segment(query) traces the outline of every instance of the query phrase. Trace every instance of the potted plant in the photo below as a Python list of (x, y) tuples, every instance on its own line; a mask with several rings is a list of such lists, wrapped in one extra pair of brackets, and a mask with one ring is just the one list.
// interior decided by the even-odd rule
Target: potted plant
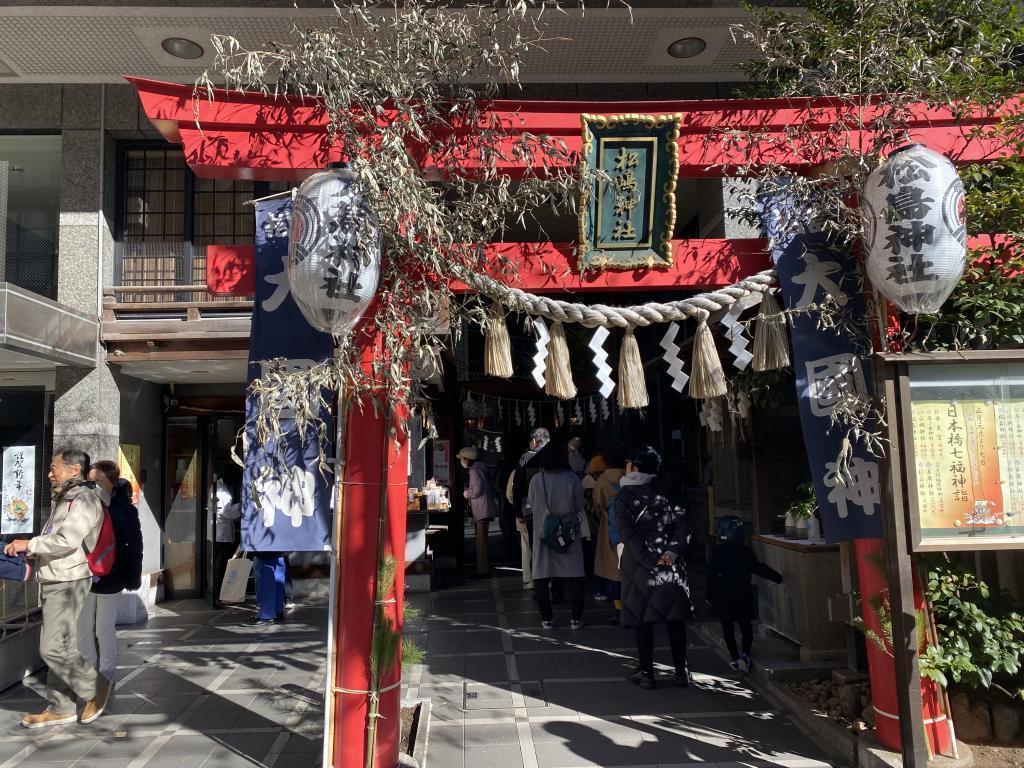
[(791, 538), (808, 539), (809, 522), (814, 516), (817, 509), (817, 505), (813, 483), (807, 482), (800, 485), (797, 490), (798, 495), (786, 510), (786, 535)]

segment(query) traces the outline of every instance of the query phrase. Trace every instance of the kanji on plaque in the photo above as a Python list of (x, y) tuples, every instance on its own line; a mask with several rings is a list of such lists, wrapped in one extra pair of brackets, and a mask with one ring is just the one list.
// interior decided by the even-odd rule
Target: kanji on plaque
[(600, 116), (583, 114), (582, 119), (584, 160), (595, 173), (595, 180), (583, 194), (580, 206), (579, 231), (579, 256), (581, 269), (631, 269), (642, 267), (669, 266), (672, 262), (672, 237), (676, 218), (675, 192), (679, 168), (677, 144), (681, 117), (677, 115), (648, 116), (640, 115)]
[(1000, 533), (1020, 526), (1024, 501), (1024, 400), (914, 400), (911, 407), (918, 515), (924, 533), (945, 531), (981, 534), (987, 529)]

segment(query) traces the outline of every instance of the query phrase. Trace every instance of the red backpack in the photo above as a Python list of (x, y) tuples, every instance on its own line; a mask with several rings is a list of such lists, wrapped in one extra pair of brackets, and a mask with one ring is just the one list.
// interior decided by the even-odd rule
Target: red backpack
[(103, 515), (99, 535), (96, 543), (91, 552), (86, 548), (86, 559), (91, 572), (96, 577), (102, 577), (107, 575), (112, 571), (116, 556), (116, 540), (111, 516), (106, 505), (102, 505)]

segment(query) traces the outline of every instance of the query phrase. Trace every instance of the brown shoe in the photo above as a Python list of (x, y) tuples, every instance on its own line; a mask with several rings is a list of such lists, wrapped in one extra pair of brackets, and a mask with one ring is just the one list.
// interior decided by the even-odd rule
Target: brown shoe
[(111, 685), (109, 681), (100, 676), (96, 696), (86, 704), (81, 713), (80, 722), (83, 724), (89, 724), (95, 721), (103, 712), (106, 707), (111, 689)]
[(28, 729), (36, 729), (66, 724), (74, 723), (77, 718), (77, 713), (65, 714), (59, 714), (48, 709), (40, 713), (26, 715), (21, 722), (21, 726)]

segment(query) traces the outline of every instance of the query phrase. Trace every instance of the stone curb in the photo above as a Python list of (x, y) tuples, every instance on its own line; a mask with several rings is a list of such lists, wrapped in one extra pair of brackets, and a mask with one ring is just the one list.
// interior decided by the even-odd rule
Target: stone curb
[(416, 726), (416, 731), (412, 747), (412, 756), (400, 754), (399, 766), (413, 768), (427, 768), (427, 752), (432, 706), (432, 700), (428, 698), (403, 700), (400, 706), (405, 707), (420, 705)]
[[(749, 679), (752, 685), (771, 702), (793, 719), (795, 725), (826, 754), (844, 765), (859, 768), (903, 768), (902, 756), (880, 746), (871, 731), (859, 737), (848, 729), (823, 716), (816, 715), (808, 709), (805, 702), (791, 691), (783, 682), (783, 678), (804, 679), (828, 674), (829, 668), (803, 664), (796, 664), (780, 669), (757, 665)], [(969, 746), (958, 741), (959, 759), (939, 757), (929, 761), (929, 768), (969, 768), (973, 763), (973, 755)], [(721, 639), (717, 624), (695, 623), (693, 629), (727, 662), (729, 658)]]

